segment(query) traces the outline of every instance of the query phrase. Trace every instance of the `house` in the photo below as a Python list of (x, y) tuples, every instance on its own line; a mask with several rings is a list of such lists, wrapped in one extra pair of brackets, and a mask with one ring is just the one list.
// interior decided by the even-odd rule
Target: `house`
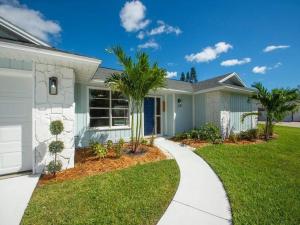
[[(0, 175), (22, 171), (31, 170), (35, 173), (41, 172), (49, 160), (48, 145), (53, 139), (49, 131), (49, 122), (58, 119), (63, 121), (65, 130), (59, 137), (66, 144), (61, 158), (64, 168), (74, 167), (74, 152), (76, 147), (87, 146), (90, 140), (96, 138), (104, 142), (109, 139), (116, 141), (121, 137), (128, 140), (130, 136), (129, 101), (119, 93), (113, 92), (104, 86), (105, 78), (120, 71), (105, 68), (101, 66), (101, 60), (56, 49), (0, 17)], [(257, 110), (255, 105), (247, 101), (252, 90), (248, 88), (236, 73), (230, 73), (194, 84), (169, 79), (166, 87), (150, 94), (144, 101), (143, 126), (144, 136), (153, 134), (171, 136), (175, 134), (209, 122), (213, 122), (221, 127), (223, 136), (227, 136), (230, 131), (239, 132), (256, 126), (256, 117), (251, 117), (241, 124), (240, 117), (242, 113)]]
[[(282, 121), (285, 122), (300, 122), (300, 103), (296, 111), (294, 112), (290, 112), (286, 115)], [(266, 121), (266, 112), (264, 108), (260, 105), (258, 108), (259, 115), (258, 116), (258, 121)]]

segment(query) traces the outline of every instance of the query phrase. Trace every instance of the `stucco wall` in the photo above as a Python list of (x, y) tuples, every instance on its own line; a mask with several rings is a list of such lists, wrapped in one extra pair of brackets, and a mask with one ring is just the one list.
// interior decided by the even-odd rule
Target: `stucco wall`
[[(74, 167), (74, 124), (75, 120), (74, 93), (74, 73), (73, 69), (59, 66), (40, 64), (38, 63), (34, 65), (34, 77), (35, 95), (33, 115), (34, 115), (34, 135), (33, 139), (35, 150), (35, 168), (36, 172), (41, 172), (45, 166), (52, 158), (48, 151), (48, 146), (51, 141), (55, 139), (50, 133), (49, 128), (50, 122), (54, 120), (61, 120), (64, 125), (64, 130), (62, 134), (57, 137), (64, 142), (65, 148), (59, 158), (63, 163), (63, 168)], [(49, 77), (54, 76), (58, 78), (58, 95), (49, 95), (48, 84), (49, 86)]]

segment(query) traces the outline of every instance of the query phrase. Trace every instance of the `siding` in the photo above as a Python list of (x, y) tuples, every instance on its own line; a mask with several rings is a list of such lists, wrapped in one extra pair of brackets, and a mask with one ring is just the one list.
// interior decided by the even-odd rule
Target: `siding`
[(20, 60), (4, 58), (0, 57), (0, 68), (6, 68), (11, 69), (24, 70), (31, 71), (32, 69), (32, 61)]
[(231, 94), (230, 97), (230, 128), (233, 132), (237, 132), (244, 131), (251, 128), (256, 126), (256, 123), (253, 123), (254, 116), (248, 116), (242, 124), (241, 120), (241, 115), (247, 112), (251, 112), (254, 111), (252, 103), (248, 101), (248, 96), (239, 94)]
[[(175, 97), (175, 102), (176, 118), (175, 123), (176, 133), (187, 131), (193, 128), (193, 114), (192, 112), (193, 108), (192, 103), (193, 105), (192, 95), (176, 94)], [(180, 108), (177, 101), (180, 99), (182, 100), (182, 105)]]

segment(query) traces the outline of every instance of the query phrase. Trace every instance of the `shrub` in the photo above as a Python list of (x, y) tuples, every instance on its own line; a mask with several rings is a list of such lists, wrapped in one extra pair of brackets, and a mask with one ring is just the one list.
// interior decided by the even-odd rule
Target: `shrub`
[(64, 129), (63, 123), (59, 120), (54, 120), (56, 121), (52, 121), (50, 125), (50, 131), (52, 135), (57, 135), (61, 134)]
[(145, 139), (142, 139), (141, 142), (142, 145), (147, 145), (148, 143), (149, 142)]
[(155, 136), (152, 134), (149, 141), (149, 144), (152, 148), (154, 146), (154, 142)]
[(49, 152), (53, 154), (59, 153), (63, 151), (62, 150), (64, 149), (64, 143), (61, 141), (52, 141), (49, 145)]
[(58, 153), (62, 152), (64, 148), (64, 144), (63, 142), (58, 140), (58, 135), (62, 133), (64, 129), (63, 123), (59, 120), (55, 120), (57, 121), (52, 121), (50, 124), (50, 128), (49, 128), (52, 135), (55, 135), (55, 139), (57, 140), (51, 142), (48, 147), (49, 149), (50, 154), (54, 155), (54, 160), (50, 161), (47, 167), (48, 172), (54, 175), (55, 176), (57, 171), (60, 171), (62, 167), (62, 163), (59, 159), (58, 161), (57, 158)]
[(107, 149), (112, 149), (113, 145), (113, 141), (112, 140), (108, 140), (107, 143)]
[(190, 133), (190, 137), (193, 139), (199, 139), (199, 130), (195, 129), (192, 130), (188, 133)]
[(238, 135), (232, 131), (231, 131), (229, 136), (229, 140), (234, 143), (237, 143), (238, 139)]
[(242, 131), (239, 133), (239, 139), (241, 140), (245, 140), (252, 141), (258, 139), (259, 135), (259, 130), (257, 129), (248, 129), (250, 130)]
[(116, 158), (120, 158), (122, 154), (122, 147), (120, 143), (119, 143), (115, 145), (113, 149), (114, 149), (115, 154)]
[(55, 160), (57, 161), (52, 160), (52, 162), (51, 160), (47, 166), (47, 171), (52, 174), (55, 174), (56, 172), (61, 170), (62, 168), (62, 162), (59, 160)]
[(96, 141), (91, 141), (90, 144), (90, 146), (93, 152), (99, 156), (100, 158), (104, 158), (107, 154), (107, 148), (105, 148), (105, 146)]
[(122, 148), (124, 146), (125, 142), (123, 138), (120, 138), (118, 143)]
[(203, 138), (201, 139), (207, 140), (214, 144), (220, 141), (218, 140), (221, 139), (220, 131), (219, 127), (218, 127), (212, 123), (208, 123), (206, 124), (200, 128), (199, 136)]

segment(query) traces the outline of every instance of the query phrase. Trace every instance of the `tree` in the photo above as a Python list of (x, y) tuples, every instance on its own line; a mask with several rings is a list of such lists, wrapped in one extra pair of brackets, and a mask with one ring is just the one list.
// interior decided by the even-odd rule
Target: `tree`
[(190, 82), (190, 73), (188, 71), (186, 74), (186, 79), (185, 80), (186, 82)]
[(193, 67), (192, 66), (190, 73), (190, 82), (192, 83), (196, 83), (198, 81), (197, 78), (196, 69)]
[[(121, 65), (123, 66), (123, 72), (120, 74), (113, 74), (108, 78), (106, 79), (105, 84), (113, 90), (122, 92), (130, 101), (131, 117), (131, 134), (132, 152), (136, 152), (140, 143), (141, 132), (142, 124), (142, 109), (144, 98), (148, 95), (150, 91), (154, 91), (160, 88), (165, 87), (166, 83), (166, 70), (160, 68), (156, 62), (150, 66), (149, 57), (146, 53), (142, 52), (137, 52), (134, 60), (129, 56), (127, 56), (121, 47), (114, 47), (110, 50), (116, 57)], [(136, 121), (134, 118), (134, 112), (136, 112)]]
[(185, 75), (182, 71), (180, 79), (181, 81), (185, 81), (186, 77), (185, 79)]
[(59, 160), (57, 158), (58, 153), (62, 152), (62, 151), (64, 148), (64, 144), (63, 142), (58, 140), (58, 135), (62, 133), (64, 129), (63, 123), (59, 120), (55, 120), (57, 121), (52, 121), (50, 124), (50, 133), (53, 135), (55, 135), (55, 141), (52, 141), (49, 145), (49, 151), (51, 155), (54, 155), (54, 160), (50, 161), (48, 165), (47, 166), (48, 171), (54, 175), (55, 176), (57, 171), (60, 171), (62, 167), (62, 162)]
[[(297, 106), (297, 102), (299, 102), (299, 90), (297, 89), (282, 88), (278, 89), (277, 88), (269, 91), (260, 83), (255, 83), (251, 86), (257, 90), (250, 98), (259, 102), (264, 108), (266, 112), (266, 121), (264, 133), (266, 141), (268, 140), (272, 134), (273, 130), (273, 122), (277, 122), (282, 120), (286, 115), (286, 114), (295, 110)], [(258, 113), (246, 113), (242, 115), (242, 121), (244, 121), (245, 117)]]

